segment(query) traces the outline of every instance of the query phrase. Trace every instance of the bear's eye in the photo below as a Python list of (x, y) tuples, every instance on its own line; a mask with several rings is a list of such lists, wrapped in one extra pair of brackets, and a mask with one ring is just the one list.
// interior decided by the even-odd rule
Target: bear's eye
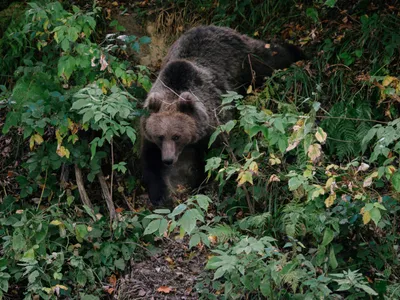
[(175, 141), (179, 140), (180, 136), (178, 135), (174, 135), (172, 138), (173, 141)]
[(163, 135), (159, 136), (158, 137), (159, 141), (163, 141), (164, 137)]

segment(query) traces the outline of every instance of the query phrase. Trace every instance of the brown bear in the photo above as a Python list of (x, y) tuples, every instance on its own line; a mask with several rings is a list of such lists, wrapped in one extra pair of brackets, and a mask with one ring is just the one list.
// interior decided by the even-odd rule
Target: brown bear
[[(150, 200), (155, 205), (163, 204), (167, 198), (169, 177), (179, 177), (179, 172), (183, 172), (182, 176), (187, 178), (192, 186), (196, 186), (202, 178), (192, 170), (198, 170), (200, 174), (204, 174), (204, 154), (207, 145), (208, 139), (218, 124), (216, 117), (216, 110), (221, 104), (221, 95), (227, 91), (241, 91), (252, 82), (258, 85), (263, 84), (265, 76), (270, 76), (275, 69), (285, 68), (294, 62), (304, 58), (303, 52), (293, 45), (287, 45), (267, 44), (262, 41), (253, 39), (228, 28), (212, 26), (201, 26), (190, 30), (181, 36), (171, 47), (164, 61), (158, 77), (149, 93), (144, 105), (149, 111), (149, 115), (141, 118), (141, 127), (142, 143), (141, 156), (143, 171), (143, 181), (148, 191)], [(189, 168), (181, 167), (189, 163)], [(192, 175), (194, 180), (189, 180)]]

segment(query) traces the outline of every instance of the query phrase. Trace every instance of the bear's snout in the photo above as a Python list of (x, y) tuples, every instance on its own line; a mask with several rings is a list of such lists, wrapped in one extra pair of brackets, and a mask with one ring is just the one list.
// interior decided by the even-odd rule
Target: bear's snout
[(171, 165), (175, 163), (177, 159), (176, 147), (175, 142), (171, 141), (164, 141), (162, 144), (161, 151), (162, 149), (162, 162), (166, 165)]
[(165, 165), (172, 165), (173, 163), (173, 159), (164, 159), (163, 162)]

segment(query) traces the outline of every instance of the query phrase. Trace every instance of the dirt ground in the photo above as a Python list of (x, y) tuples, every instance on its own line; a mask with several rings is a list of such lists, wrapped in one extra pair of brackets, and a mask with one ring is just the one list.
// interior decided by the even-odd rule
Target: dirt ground
[(130, 273), (126, 275), (119, 280), (117, 293), (115, 295), (115, 299), (125, 300), (144, 299), (198, 299), (195, 287), (197, 277), (203, 272), (207, 257), (205, 250), (200, 251), (197, 247), (189, 250), (186, 239), (182, 240), (163, 239), (159, 247), (160, 251), (156, 254), (142, 261), (138, 262), (132, 261)]

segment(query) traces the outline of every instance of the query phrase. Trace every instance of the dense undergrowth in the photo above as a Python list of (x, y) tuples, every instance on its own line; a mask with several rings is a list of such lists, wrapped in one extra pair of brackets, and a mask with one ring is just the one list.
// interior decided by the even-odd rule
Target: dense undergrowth
[[(124, 272), (131, 258), (140, 259), (143, 253), (151, 251), (156, 236), (190, 235), (189, 247), (194, 251), (213, 251), (205, 270), (195, 287), (199, 297), (210, 299), (266, 298), (271, 299), (400, 299), (399, 237), (400, 183), (399, 158), (400, 151), (399, 12), (395, 2), (343, 1), (310, 1), (305, 5), (290, 1), (247, 1), (184, 1), (139, 3), (137, 11), (140, 15), (162, 5), (166, 7), (157, 18), (160, 30), (164, 25), (163, 12), (168, 11), (170, 29), (195, 20), (230, 26), (254, 36), (286, 39), (302, 45), (311, 59), (274, 74), (260, 91), (249, 86), (247, 98), (229, 91), (223, 98), (223, 109), (236, 109), (238, 118), (220, 126), (210, 140), (210, 146), (217, 136), (225, 142), (224, 148), (210, 151), (206, 167), (210, 179), (218, 182), (217, 190), (193, 197), (171, 210), (161, 209), (151, 212), (130, 201), (130, 196), (141, 192), (136, 164), (131, 169), (128, 163), (138, 143), (136, 122), (141, 113), (140, 102), (151, 85), (146, 67), (132, 65), (126, 50), (140, 51), (140, 45), (151, 41), (145, 37), (100, 34), (101, 26), (110, 21), (101, 6), (75, 6), (65, 3), (43, 1), (27, 4), (23, 15), (13, 20), (0, 39), (1, 96), (0, 101), (2, 131), (0, 175), (2, 188), (0, 196), (0, 298), (50, 298), (97, 299), (114, 293), (116, 278)], [(82, 205), (77, 179), (82, 171), (89, 200)], [(100, 194), (97, 182), (106, 181), (111, 185)], [(117, 22), (108, 25), (121, 31)], [(122, 12), (127, 8), (122, 3), (117, 9)]]

